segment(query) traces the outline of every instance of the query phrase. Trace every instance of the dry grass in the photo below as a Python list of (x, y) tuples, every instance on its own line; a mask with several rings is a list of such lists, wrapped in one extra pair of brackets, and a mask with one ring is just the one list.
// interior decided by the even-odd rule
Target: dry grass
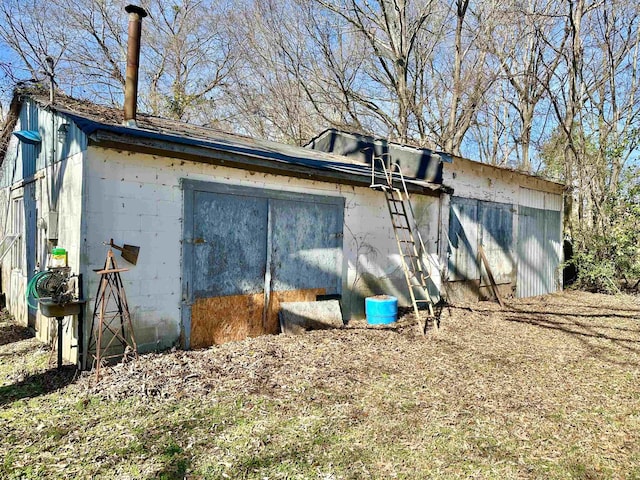
[[(511, 302), (505, 312), (488, 302), (444, 308), (439, 331), (422, 338), (405, 322), (395, 329), (367, 329), (361, 323), (342, 330), (313, 332), (300, 337), (267, 336), (198, 351), (145, 355), (135, 364), (116, 366), (94, 387), (89, 376), (72, 381), (72, 377), (32, 371), (43, 386), (29, 392), (13, 373), (0, 378), (0, 433), (5, 439), (0, 446), (0, 478), (102, 477), (107, 478), (346, 478), (640, 478), (640, 302), (636, 297), (567, 293)], [(30, 355), (19, 340), (0, 346), (0, 373), (10, 372), (14, 363), (28, 366)]]

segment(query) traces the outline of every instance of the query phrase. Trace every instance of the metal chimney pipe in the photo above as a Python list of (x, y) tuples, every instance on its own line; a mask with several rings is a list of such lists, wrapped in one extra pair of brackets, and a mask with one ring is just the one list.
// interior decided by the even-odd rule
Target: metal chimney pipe
[(125, 88), (124, 113), (124, 125), (136, 127), (137, 100), (138, 94), (138, 78), (140, 51), (141, 27), (142, 18), (147, 17), (147, 12), (141, 7), (134, 5), (127, 5), (124, 10), (129, 14), (128, 35), (127, 60)]

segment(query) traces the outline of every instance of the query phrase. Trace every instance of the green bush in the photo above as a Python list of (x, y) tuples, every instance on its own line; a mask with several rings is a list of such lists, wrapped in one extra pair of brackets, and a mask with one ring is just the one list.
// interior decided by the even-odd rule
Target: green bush
[(616, 195), (610, 195), (603, 208), (603, 220), (600, 227), (592, 224), (578, 224), (574, 234), (574, 258), (569, 262), (576, 266), (578, 272), (576, 286), (583, 289), (611, 293), (619, 293), (619, 286), (624, 279), (640, 279), (640, 181), (636, 172), (629, 172)]

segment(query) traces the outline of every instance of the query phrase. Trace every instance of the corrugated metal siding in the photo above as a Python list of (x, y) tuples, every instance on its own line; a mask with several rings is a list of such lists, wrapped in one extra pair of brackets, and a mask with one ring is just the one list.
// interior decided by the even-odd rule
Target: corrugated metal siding
[(37, 145), (32, 145), (25, 143), (21, 143), (13, 134), (10, 139), (10, 143), (2, 167), (1, 187), (5, 187), (26, 177), (33, 175), (37, 169), (38, 158), (42, 155), (46, 139), (44, 138), (45, 132), (41, 129), (39, 118), (41, 112), (35, 105), (29, 102), (25, 102), (22, 107), (16, 125), (15, 130), (28, 130), (38, 132), (43, 138), (41, 143)]
[(8, 187), (14, 180), (14, 167), (16, 164), (16, 158), (19, 153), (19, 143), (17, 137), (11, 136), (5, 157), (0, 170), (0, 187)]
[(20, 129), (25, 130), (38, 131), (43, 137), (43, 142), (38, 145), (23, 144), (20, 146), (21, 160), (19, 163), (21, 167), (19, 179), (33, 175), (36, 171), (36, 162), (42, 151), (46, 139), (44, 137), (45, 132), (41, 128), (39, 120), (39, 109), (31, 103), (26, 103), (20, 114)]
[(541, 191), (531, 189), (523, 187), (520, 187), (519, 192), (519, 200), (518, 204), (522, 206), (533, 208), (541, 209), (545, 209), (545, 193)]
[(561, 255), (561, 237), (560, 212), (520, 206), (518, 224), (518, 270), (517, 297), (526, 297), (540, 295), (555, 292), (558, 288), (558, 278)]
[(562, 210), (563, 198), (561, 194), (545, 193), (545, 210), (557, 211), (558, 212)]
[(562, 235), (561, 212), (557, 211), (545, 210), (545, 219), (546, 255), (548, 263), (547, 266), (547, 273), (551, 281), (551, 292), (559, 291), (561, 285), (561, 274), (560, 265), (563, 260), (562, 241)]

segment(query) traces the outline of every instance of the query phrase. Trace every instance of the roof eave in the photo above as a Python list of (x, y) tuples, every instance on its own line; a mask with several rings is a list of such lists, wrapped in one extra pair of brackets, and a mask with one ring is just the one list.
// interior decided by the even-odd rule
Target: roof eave
[[(97, 127), (88, 136), (90, 145), (118, 150), (163, 156), (196, 162), (223, 166), (240, 169), (306, 179), (310, 180), (368, 187), (370, 183), (370, 177), (366, 175), (339, 171), (328, 166), (322, 168), (297, 165), (290, 162), (258, 155), (254, 155), (227, 150), (207, 144), (195, 145), (187, 143), (180, 143), (178, 138), (172, 138), (168, 135), (150, 134), (146, 136), (128, 134), (121, 129), (114, 131)], [(408, 192), (426, 195), (437, 196), (444, 192), (450, 193), (452, 189), (441, 185), (407, 182)]]
[(4, 162), (11, 136), (16, 126), (23, 103), (23, 96), (16, 91), (15, 91), (11, 102), (7, 116), (0, 132), (0, 164), (1, 166)]

